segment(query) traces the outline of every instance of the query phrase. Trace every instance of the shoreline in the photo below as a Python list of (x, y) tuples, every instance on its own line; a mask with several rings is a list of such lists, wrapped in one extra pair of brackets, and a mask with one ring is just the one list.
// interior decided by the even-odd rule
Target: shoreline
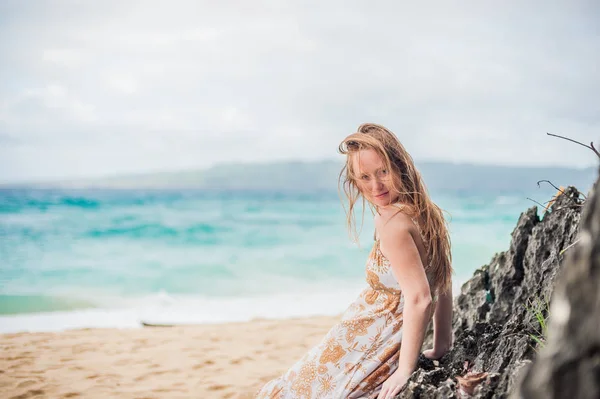
[[(101, 307), (43, 312), (32, 312), (8, 314), (0, 314), (0, 334), (17, 333), (57, 332), (84, 329), (132, 329), (143, 328), (142, 323), (157, 324), (173, 324), (177, 326), (196, 326), (220, 324), (241, 323), (259, 320), (276, 320), (283, 321), (297, 318), (328, 317), (342, 314), (367, 285), (366, 281), (361, 283), (346, 286), (335, 292), (322, 290), (303, 294), (299, 293), (279, 294), (271, 297), (253, 298), (222, 298), (218, 299), (204, 298), (178, 299), (169, 304), (162, 304), (158, 301), (145, 303), (141, 301), (134, 306), (120, 307)], [(453, 296), (457, 297), (460, 293), (462, 285), (467, 279), (462, 278), (453, 280)]]
[(0, 390), (5, 393), (7, 398), (30, 397), (54, 398), (67, 397), (103, 398), (109, 397), (130, 398), (183, 398), (196, 397), (219, 398), (250, 398), (266, 382), (280, 375), (310, 348), (317, 344), (342, 315), (329, 316), (296, 317), (283, 320), (257, 319), (250, 321), (168, 327), (122, 328), (89, 328), (52, 332), (21, 332), (0, 334), (0, 371)]

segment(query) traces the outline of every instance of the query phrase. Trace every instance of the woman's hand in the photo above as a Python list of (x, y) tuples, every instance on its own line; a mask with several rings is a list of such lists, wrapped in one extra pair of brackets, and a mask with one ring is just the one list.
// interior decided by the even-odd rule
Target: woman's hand
[(442, 348), (444, 349), (436, 348), (434, 344), (434, 348), (432, 349), (425, 350), (423, 353), (424, 356), (429, 359), (434, 360), (440, 359), (442, 357), (448, 352), (448, 348)]
[(391, 399), (395, 397), (400, 391), (407, 381), (411, 374), (401, 373), (398, 369), (383, 383), (382, 388), (377, 398), (380, 399)]

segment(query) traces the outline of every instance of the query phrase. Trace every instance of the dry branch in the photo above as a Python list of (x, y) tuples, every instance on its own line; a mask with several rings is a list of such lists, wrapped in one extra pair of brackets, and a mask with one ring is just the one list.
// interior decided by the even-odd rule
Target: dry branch
[(590, 149), (600, 158), (600, 153), (594, 146), (593, 142), (590, 142), (590, 145), (587, 145), (572, 139), (562, 136), (554, 134), (548, 133), (546, 134), (548, 135), (564, 139), (580, 145)]

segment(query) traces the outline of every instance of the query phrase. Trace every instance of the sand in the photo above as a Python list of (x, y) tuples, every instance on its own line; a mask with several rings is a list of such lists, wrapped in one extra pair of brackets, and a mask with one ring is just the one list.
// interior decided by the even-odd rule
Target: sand
[(318, 343), (339, 317), (312, 317), (308, 318), (274, 321), (260, 320), (242, 323), (175, 327), (157, 327), (138, 329), (93, 329), (73, 330), (55, 333), (21, 333), (0, 335), (0, 398), (42, 398), (250, 398), (267, 381), (279, 375), (303, 355), (307, 349)]

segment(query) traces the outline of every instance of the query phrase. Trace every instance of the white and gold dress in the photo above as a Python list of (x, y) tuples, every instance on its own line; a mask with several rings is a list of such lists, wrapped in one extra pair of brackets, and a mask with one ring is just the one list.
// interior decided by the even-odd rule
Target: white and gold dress
[(366, 280), (368, 285), (344, 313), (340, 322), (333, 326), (320, 343), (307, 353), (281, 376), (265, 384), (255, 397), (274, 399), (363, 398), (375, 398), (381, 389), (381, 385), (397, 369), (402, 336), (403, 314), (403, 297), (401, 289), (392, 272), (389, 261), (381, 253), (379, 240), (376, 240), (366, 263)]

